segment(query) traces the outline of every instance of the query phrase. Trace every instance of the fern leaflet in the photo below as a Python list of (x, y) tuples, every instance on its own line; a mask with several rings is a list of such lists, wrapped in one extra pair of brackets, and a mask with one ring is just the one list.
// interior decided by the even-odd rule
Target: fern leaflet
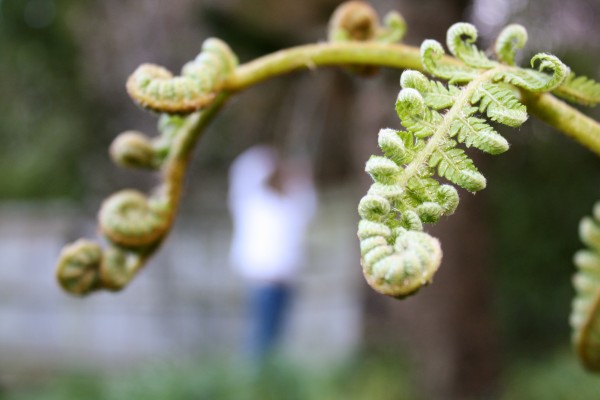
[(584, 76), (578, 76), (573, 73), (571, 73), (564, 83), (553, 92), (556, 95), (569, 101), (589, 106), (594, 106), (600, 102), (600, 83)]

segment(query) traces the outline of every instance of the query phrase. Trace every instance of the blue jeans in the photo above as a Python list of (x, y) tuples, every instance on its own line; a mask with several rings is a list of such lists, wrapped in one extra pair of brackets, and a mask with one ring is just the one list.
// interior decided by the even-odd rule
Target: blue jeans
[(249, 344), (249, 351), (252, 358), (258, 362), (262, 362), (272, 350), (280, 336), (288, 312), (292, 289), (289, 284), (281, 283), (272, 283), (255, 283), (249, 288), (248, 311), (250, 319)]

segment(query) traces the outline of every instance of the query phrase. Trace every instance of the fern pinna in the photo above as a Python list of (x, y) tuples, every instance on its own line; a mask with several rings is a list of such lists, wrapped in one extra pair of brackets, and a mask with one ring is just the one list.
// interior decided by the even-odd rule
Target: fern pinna
[[(488, 121), (515, 127), (520, 125), (528, 118), (525, 106), (519, 100), (519, 88), (531, 92), (546, 92), (556, 90), (570, 75), (570, 70), (557, 57), (547, 54), (537, 54), (530, 62), (537, 70), (514, 67), (515, 52), (526, 42), (526, 31), (522, 26), (510, 25), (501, 32), (495, 46), (497, 61), (490, 59), (473, 44), (478, 37), (475, 27), (466, 23), (457, 23), (448, 30), (447, 45), (450, 51), (462, 64), (443, 63), (444, 49), (438, 41), (426, 40), (421, 47), (422, 63), (427, 73), (447, 81), (448, 85), (429, 79), (420, 72), (408, 70), (401, 75), (401, 90), (396, 101), (396, 111), (405, 130), (383, 129), (379, 132), (378, 143), (384, 155), (371, 157), (366, 164), (366, 170), (375, 182), (360, 202), (358, 209), (361, 219), (358, 229), (363, 272), (370, 285), (381, 293), (400, 298), (411, 294), (430, 282), (441, 263), (442, 255), (439, 241), (423, 231), (423, 223), (434, 223), (442, 217), (453, 213), (459, 202), (458, 193), (453, 184), (474, 193), (486, 187), (486, 180), (459, 144), (475, 148), (491, 154), (499, 154), (510, 148), (507, 142)], [(588, 101), (576, 79), (570, 78), (560, 94), (565, 94), (572, 91), (578, 93), (563, 96), (587, 104), (597, 102), (598, 94), (589, 96), (595, 101)], [(443, 184), (434, 179), (435, 173), (448, 182)]]

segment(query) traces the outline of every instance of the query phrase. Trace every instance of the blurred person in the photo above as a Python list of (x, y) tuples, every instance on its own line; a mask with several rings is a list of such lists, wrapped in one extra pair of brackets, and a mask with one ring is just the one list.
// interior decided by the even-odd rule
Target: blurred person
[(296, 272), (303, 262), (303, 242), (308, 225), (315, 212), (317, 201), (310, 169), (304, 160), (285, 161), (274, 148), (264, 145), (257, 145), (243, 152), (231, 165), (229, 179), (230, 183), (228, 203), (233, 222), (233, 237), (230, 256), (233, 266), (246, 281), (248, 288), (247, 304), (250, 321), (247, 346), (252, 360), (262, 363), (271, 352), (280, 335), (288, 313)]

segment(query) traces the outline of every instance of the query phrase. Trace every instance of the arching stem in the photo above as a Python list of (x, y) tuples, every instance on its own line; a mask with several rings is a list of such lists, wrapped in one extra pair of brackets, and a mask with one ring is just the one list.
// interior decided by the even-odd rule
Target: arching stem
[[(239, 66), (224, 84), (224, 88), (231, 92), (239, 91), (271, 78), (298, 70), (307, 69), (311, 70), (320, 67), (352, 64), (381, 66), (402, 69), (413, 69), (425, 72), (420, 60), (420, 48), (399, 44), (390, 44), (371, 42), (334, 42), (305, 45), (282, 50), (259, 58)], [(600, 156), (600, 124), (569, 105), (549, 94), (538, 95), (523, 91), (523, 100), (531, 113), (566, 135), (574, 139)], [(446, 55), (440, 62), (452, 64), (462, 64), (459, 60)]]

